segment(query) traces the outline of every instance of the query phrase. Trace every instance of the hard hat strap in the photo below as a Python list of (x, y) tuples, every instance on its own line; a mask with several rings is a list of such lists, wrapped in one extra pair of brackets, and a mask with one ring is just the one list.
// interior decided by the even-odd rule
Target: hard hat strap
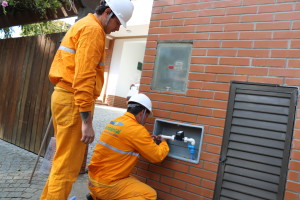
[(105, 22), (105, 28), (106, 28), (109, 21), (113, 15), (115, 13), (111, 12)]
[(142, 124), (144, 124), (145, 114), (146, 116), (147, 109), (145, 108), (142, 116), (141, 123)]

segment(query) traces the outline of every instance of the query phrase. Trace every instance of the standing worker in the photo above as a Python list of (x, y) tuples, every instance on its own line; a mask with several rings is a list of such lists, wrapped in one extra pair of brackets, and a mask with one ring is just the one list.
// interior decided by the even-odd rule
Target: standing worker
[(144, 126), (145, 122), (152, 110), (152, 105), (150, 100), (145, 94), (136, 94), (129, 99), (127, 112), (123, 116), (119, 117), (108, 123), (101, 135), (95, 148), (94, 153), (91, 159), (91, 163), (88, 167), (89, 179), (89, 188), (91, 192), (87, 197), (87, 199), (99, 200), (118, 199), (143, 200), (155, 200), (157, 196), (156, 192), (153, 188), (131, 176), (130, 175), (131, 172), (138, 160), (138, 156), (140, 155), (151, 162), (161, 162), (167, 156), (169, 149), (167, 142), (164, 139), (158, 146), (154, 141), (149, 133)]
[(94, 105), (95, 100), (100, 94), (104, 80), (104, 74), (105, 42), (106, 34), (119, 30), (121, 23), (125, 28), (127, 21), (131, 18), (133, 11), (133, 4), (128, 0), (101, 0), (99, 5), (95, 10), (94, 14), (89, 14), (74, 24), (66, 34), (56, 54), (49, 73), (49, 79), (55, 86), (51, 102), (51, 108), (56, 141), (56, 150), (50, 174), (40, 198), (42, 200), (66, 200), (79, 173), (84, 157), (86, 145), (92, 143), (94, 139), (94, 131), (92, 125)]

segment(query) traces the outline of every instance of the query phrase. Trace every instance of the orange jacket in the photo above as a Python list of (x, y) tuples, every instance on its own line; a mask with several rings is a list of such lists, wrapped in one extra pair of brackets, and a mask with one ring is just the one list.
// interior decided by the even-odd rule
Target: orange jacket
[(66, 34), (56, 54), (50, 69), (49, 78), (52, 83), (58, 86), (74, 93), (75, 104), (79, 106), (79, 111), (82, 112), (91, 111), (95, 100), (100, 94), (104, 80), (104, 70), (105, 38), (106, 36), (102, 26), (98, 19), (93, 14), (89, 14), (74, 24)]
[(138, 160), (139, 154), (151, 162), (160, 162), (167, 156), (169, 149), (167, 142), (163, 141), (158, 145), (154, 142), (146, 128), (137, 122), (133, 114), (126, 112), (123, 116), (119, 117), (112, 121), (106, 126), (99, 139), (88, 167), (89, 175), (91, 179), (102, 184), (112, 184), (116, 181), (128, 177)]

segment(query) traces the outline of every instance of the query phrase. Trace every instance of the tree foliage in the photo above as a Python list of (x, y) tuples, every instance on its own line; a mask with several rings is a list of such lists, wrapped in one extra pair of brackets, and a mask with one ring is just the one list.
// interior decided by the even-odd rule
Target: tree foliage
[(54, 21), (49, 21), (31, 24), (25, 25), (24, 24), (21, 28), (22, 31), (20, 35), (23, 36), (31, 36), (43, 34), (48, 34), (55, 33), (66, 32), (70, 27), (70, 25), (63, 21), (56, 20)]

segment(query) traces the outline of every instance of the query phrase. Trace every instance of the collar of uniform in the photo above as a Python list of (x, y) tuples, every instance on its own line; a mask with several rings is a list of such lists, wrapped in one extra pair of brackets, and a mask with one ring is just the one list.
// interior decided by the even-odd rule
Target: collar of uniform
[(94, 19), (101, 27), (103, 30), (103, 26), (99, 20), (94, 14), (90, 13), (89, 12), (88, 16)]
[(135, 116), (131, 113), (127, 112), (124, 114), (124, 115), (133, 119), (136, 120)]

